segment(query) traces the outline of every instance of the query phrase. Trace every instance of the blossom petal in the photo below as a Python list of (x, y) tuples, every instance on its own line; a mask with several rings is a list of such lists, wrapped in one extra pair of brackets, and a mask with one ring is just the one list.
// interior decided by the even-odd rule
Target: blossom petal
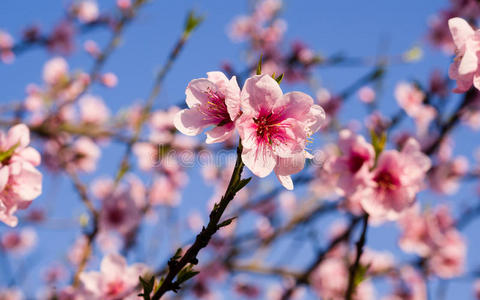
[(254, 115), (261, 111), (271, 111), (276, 106), (281, 106), (284, 100), (282, 97), (283, 93), (278, 83), (270, 76), (265, 74), (266, 75), (256, 75), (246, 80), (241, 93), (241, 107), (244, 114)]
[(464, 19), (456, 17), (457, 18), (453, 18), (449, 19), (448, 23), (453, 39), (454, 42), (457, 48), (462, 49), (465, 45), (467, 38), (473, 34), (474, 34), (474, 30), (472, 28)]
[(205, 78), (196, 79), (191, 81), (188, 85), (185, 92), (186, 96), (186, 102), (189, 108), (209, 102), (208, 96), (205, 92), (209, 90), (216, 91), (217, 89), (214, 83)]
[(207, 137), (206, 142), (208, 144), (216, 143), (225, 141), (227, 139), (233, 134), (234, 130), (234, 128), (233, 123), (232, 123), (221, 126), (217, 126), (206, 132)]
[(177, 129), (181, 132), (186, 135), (193, 136), (199, 134), (205, 127), (209, 125), (208, 122), (204, 119), (204, 115), (197, 109), (195, 107), (191, 109), (185, 109), (180, 111), (175, 115), (174, 120), (174, 124)]
[(267, 147), (263, 145), (259, 145), (259, 147), (255, 149), (244, 149), (242, 153), (242, 160), (247, 167), (258, 177), (265, 177), (271, 173), (274, 168), (276, 164), (276, 160), (271, 150)]

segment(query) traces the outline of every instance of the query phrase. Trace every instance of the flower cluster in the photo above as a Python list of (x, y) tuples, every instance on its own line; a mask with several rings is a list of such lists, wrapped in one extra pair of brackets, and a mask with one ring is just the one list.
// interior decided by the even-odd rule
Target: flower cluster
[(325, 118), (325, 113), (319, 105), (315, 105), (313, 99), (304, 93), (298, 92), (283, 93), (277, 81), (268, 75), (256, 75), (247, 79), (241, 91), (234, 76), (230, 80), (221, 72), (210, 72), (207, 79), (197, 79), (190, 82), (186, 90), (186, 101), (189, 108), (178, 112), (175, 118), (175, 125), (180, 132), (189, 135), (195, 135), (201, 132), (205, 127), (214, 126), (207, 133), (207, 143), (221, 142), (231, 136), (236, 128), (240, 136), (243, 148), (242, 159), (246, 166), (257, 176), (264, 177), (274, 171), (282, 185), (289, 190), (293, 189), (293, 183), (290, 175), (303, 170), (305, 159), (313, 157), (305, 149), (309, 137), (320, 128)]

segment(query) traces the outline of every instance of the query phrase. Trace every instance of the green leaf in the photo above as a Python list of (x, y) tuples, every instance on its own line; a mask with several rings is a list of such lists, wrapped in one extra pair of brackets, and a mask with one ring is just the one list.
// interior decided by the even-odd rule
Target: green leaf
[(144, 300), (150, 300), (150, 295), (151, 295), (155, 285), (155, 277), (153, 276), (152, 275), (148, 281), (143, 278), (140, 275), (139, 278), (141, 284), (143, 288), (143, 293), (137, 295), (140, 297), (143, 297)]
[(262, 56), (261, 54), (257, 65), (256, 71), (256, 75), (261, 75), (262, 73)]
[(219, 228), (227, 226), (231, 224), (233, 220), (234, 220), (238, 217), (234, 217), (230, 218), (224, 221), (219, 224), (218, 224), (217, 228)]
[(3, 152), (0, 152), (0, 162), (4, 162), (2, 161), (9, 159), (13, 154), (15, 150), (20, 144), (19, 142), (7, 150)]
[(193, 10), (191, 10), (188, 15), (186, 20), (184, 30), (185, 34), (190, 34), (197, 26), (203, 22), (204, 18), (205, 17), (196, 15)]
[(354, 288), (356, 287), (362, 282), (366, 279), (366, 274), (368, 270), (369, 266), (370, 265), (365, 266), (363, 265), (359, 265), (355, 274), (354, 283)]
[(280, 85), (280, 84), (282, 81), (284, 77), (284, 73), (283, 73), (276, 78), (275, 79), (279, 85)]
[(237, 192), (241, 190), (243, 188), (249, 183), (252, 178), (253, 177), (248, 177), (250, 178), (242, 179), (237, 183), (237, 184), (235, 188), (235, 192)]
[(200, 272), (193, 270), (193, 265), (190, 264), (185, 267), (178, 273), (176, 282), (174, 283), (177, 285), (179, 285), (195, 276)]
[(382, 132), (380, 136), (377, 135), (374, 130), (370, 130), (370, 132), (372, 140), (372, 144), (374, 148), (376, 156), (377, 159), (379, 155), (382, 152), (385, 147), (387, 139), (386, 133), (384, 132)]

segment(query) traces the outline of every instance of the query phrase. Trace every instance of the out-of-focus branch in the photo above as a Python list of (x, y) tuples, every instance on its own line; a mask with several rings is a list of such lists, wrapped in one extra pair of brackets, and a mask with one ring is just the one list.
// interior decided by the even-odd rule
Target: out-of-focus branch
[(311, 274), (325, 258), (328, 253), (343, 241), (348, 240), (353, 230), (357, 224), (361, 219), (360, 217), (354, 217), (351, 221), (348, 227), (345, 232), (337, 237), (331, 241), (329, 245), (323, 250), (317, 253), (316, 259), (312, 262), (302, 274), (301, 276), (297, 278), (292, 286), (285, 290), (283, 294), (281, 299), (284, 300), (290, 299), (290, 298), (297, 287), (302, 284), (307, 284), (309, 278)]
[(364, 250), (364, 246), (366, 242), (366, 234), (367, 232), (369, 215), (365, 214), (362, 219), (363, 219), (363, 223), (361, 235), (359, 239), (356, 244), (356, 255), (354, 263), (350, 268), (349, 273), (348, 283), (345, 300), (351, 300), (354, 294), (357, 281), (357, 274), (359, 269), (361, 256)]

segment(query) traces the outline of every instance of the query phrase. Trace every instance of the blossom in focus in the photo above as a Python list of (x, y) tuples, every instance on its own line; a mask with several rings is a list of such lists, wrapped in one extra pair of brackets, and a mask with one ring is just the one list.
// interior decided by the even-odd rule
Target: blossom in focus
[(284, 95), (278, 83), (270, 75), (256, 75), (246, 81), (241, 94), (241, 108), (243, 113), (236, 123), (243, 146), (242, 159), (246, 166), (257, 176), (264, 177), (274, 171), (283, 186), (288, 189), (293, 189), (293, 183), (290, 176), (302, 170), (306, 159), (312, 156), (305, 151), (308, 138), (319, 129), (325, 119), (325, 113), (319, 105), (314, 105), (312, 97), (300, 92), (291, 92)]
[(479, 32), (474, 30), (466, 21), (460, 18), (453, 18), (448, 21), (451, 34), (455, 43), (456, 51), (455, 50), (456, 56), (449, 69), (449, 77), (452, 79), (457, 81), (457, 86), (452, 92), (461, 93), (465, 92), (473, 85), (478, 89), (480, 89), (480, 80), (478, 52), (480, 49), (480, 36)]
[(224, 141), (232, 135), (235, 127), (233, 122), (238, 116), (240, 107), (239, 103), (240, 95), (240, 89), (234, 76), (229, 80), (222, 72), (207, 72), (208, 78), (203, 78), (192, 80), (189, 84), (186, 90), (186, 102), (189, 108), (182, 110), (176, 114), (174, 121), (175, 127), (181, 132), (187, 135), (198, 135), (203, 129), (212, 126), (214, 127), (206, 132), (207, 137), (206, 143), (215, 143)]
[(95, 271), (83, 272), (79, 275), (80, 281), (85, 292), (86, 299), (99, 300), (130, 299), (138, 299), (137, 295), (138, 277), (146, 274), (148, 270), (146, 266), (142, 264), (135, 264), (128, 266), (125, 258), (117, 254), (109, 254), (103, 258), (100, 267), (100, 271)]
[(39, 153), (34, 148), (27, 146), (30, 142), (30, 132), (27, 126), (23, 124), (12, 126), (6, 134), (0, 131), (0, 152), (1, 156), (0, 163), (0, 220), (10, 226), (16, 226), (18, 221), (14, 214), (19, 209), (25, 209), (30, 205), (31, 201), (38, 197), (42, 191), (42, 174), (34, 167), (39, 165), (41, 158)]
[(388, 150), (381, 153), (372, 175), (372, 184), (367, 189), (369, 190), (362, 199), (361, 203), (364, 210), (376, 219), (382, 219), (393, 220), (397, 219), (402, 212), (414, 203), (416, 195), (423, 187), (423, 183), (426, 173), (430, 168), (431, 163), (429, 158), (421, 151), (420, 146), (415, 139), (409, 138), (405, 143), (401, 151), (393, 150)]

